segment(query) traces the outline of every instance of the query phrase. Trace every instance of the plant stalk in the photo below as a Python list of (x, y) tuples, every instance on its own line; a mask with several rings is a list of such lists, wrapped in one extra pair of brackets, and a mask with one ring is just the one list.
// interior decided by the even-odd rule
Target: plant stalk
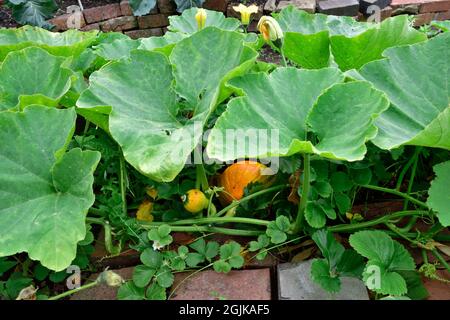
[(51, 297), (48, 298), (48, 300), (58, 300), (83, 290), (88, 289), (97, 285), (99, 283), (96, 279), (96, 281), (86, 284), (78, 288), (73, 289), (62, 293), (58, 295)]
[[(251, 218), (239, 217), (228, 217), (214, 217), (194, 219), (188, 219), (180, 220), (172, 222), (148, 222), (149, 226), (153, 225), (157, 226), (167, 224), (171, 226), (190, 225), (194, 224), (199, 225), (203, 224), (222, 223), (237, 223), (250, 224), (257, 225), (266, 226), (271, 222), (264, 220)], [(145, 222), (141, 222), (141, 224), (148, 224)]]
[(412, 211), (400, 211), (392, 214), (386, 215), (376, 219), (359, 223), (351, 224), (344, 224), (332, 226), (328, 228), (329, 231), (334, 232), (351, 232), (380, 224), (383, 224), (390, 221), (390, 220), (399, 218), (407, 216), (416, 216), (425, 215), (430, 212), (426, 211), (410, 210)]
[(308, 200), (310, 185), (310, 156), (307, 152), (303, 156), (304, 165), (303, 163), (303, 171), (302, 192), (300, 202), (298, 207), (298, 211), (297, 215), (296, 220), (293, 227), (293, 234), (297, 234), (301, 231), (305, 214), (306, 207)]
[[(255, 237), (260, 235), (264, 233), (264, 231), (245, 230), (225, 228), (205, 226), (171, 226), (171, 231), (178, 232), (201, 232), (218, 233), (227, 235)], [(144, 228), (149, 229), (156, 228), (158, 225), (149, 225), (145, 226), (143, 225)]]
[(247, 196), (242, 198), (243, 199), (233, 201), (232, 203), (218, 212), (217, 212), (216, 216), (220, 216), (224, 214), (229, 210), (240, 205), (240, 204), (250, 200), (266, 193), (267, 193), (280, 190), (286, 187), (286, 185), (278, 185), (269, 188), (258, 191)]
[(120, 149), (120, 179), (119, 179), (121, 195), (122, 205), (122, 210), (124, 215), (127, 216), (128, 214), (127, 210), (126, 195), (126, 172), (125, 161), (121, 148)]
[(450, 267), (448, 263), (447, 262), (437, 250), (435, 248), (431, 250), (432, 254), (437, 258), (442, 265), (442, 266), (446, 268), (447, 272), (449, 272), (450, 274)]
[(377, 186), (371, 185), (361, 185), (361, 187), (368, 189), (379, 191), (383, 192), (388, 193), (402, 197), (417, 205), (421, 206), (425, 208), (428, 208), (427, 204), (408, 195), (402, 192), (392, 189)]

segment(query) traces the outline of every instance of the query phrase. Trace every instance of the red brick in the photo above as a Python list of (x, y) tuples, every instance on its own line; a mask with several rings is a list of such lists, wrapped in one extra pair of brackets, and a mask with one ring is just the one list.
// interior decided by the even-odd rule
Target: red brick
[(133, 15), (132, 9), (128, 1), (121, 1), (120, 4), (121, 14), (124, 16), (129, 16)]
[(139, 28), (144, 29), (151, 28), (164, 27), (169, 25), (169, 23), (168, 16), (163, 14), (158, 14), (154, 15), (150, 15), (138, 17), (138, 22)]
[(119, 17), (108, 20), (100, 24), (102, 31), (106, 32), (115, 31), (119, 31), (135, 29), (138, 26), (136, 18), (133, 16), (126, 16), (122, 17)]
[(448, 11), (436, 13), (435, 18), (435, 20), (450, 20), (450, 10), (448, 10)]
[[(105, 284), (101, 284), (103, 285), (98, 285), (88, 289), (79, 292), (72, 295), (70, 299), (73, 300), (116, 300), (117, 298), (118, 287), (110, 287)], [(111, 270), (113, 271), (121, 276), (125, 280), (131, 280), (134, 268), (135, 267), (126, 268), (115, 270)], [(89, 280), (93, 281), (98, 278), (99, 274), (94, 274), (89, 277), (88, 281)]]
[[(217, 300), (223, 298), (230, 300), (271, 300), (271, 292), (270, 269), (266, 268), (265, 269), (243, 270), (236, 270), (232, 271), (227, 274), (222, 273), (218, 273), (212, 270), (204, 271), (196, 274), (186, 279), (189, 273), (176, 274), (174, 284), (171, 288), (176, 290), (171, 299), (176, 300)], [(183, 278), (187, 280), (182, 282)]]
[(227, 6), (228, 2), (227, 0), (206, 0), (203, 5), (203, 8), (211, 10), (219, 11), (224, 12), (227, 10)]
[(130, 38), (135, 39), (141, 38), (145, 38), (153, 36), (162, 36), (163, 34), (163, 30), (160, 28), (151, 28), (153, 29), (148, 29), (134, 30), (125, 32), (125, 34), (129, 36)]
[[(428, 278), (423, 277), (423, 283), (429, 294), (428, 300), (450, 300), (450, 285), (442, 281), (437, 280), (433, 280)], [(443, 279), (450, 280), (450, 274), (444, 270), (437, 270), (437, 275)]]
[(420, 26), (430, 23), (434, 18), (434, 13), (423, 13), (415, 16), (414, 25), (415, 26), (417, 27)]
[(433, 1), (424, 1), (424, 2), (420, 7), (420, 13), (437, 12), (441, 12), (445, 11), (450, 10), (450, 0), (437, 0)]
[(389, 6), (388, 6), (384, 8), (380, 11), (380, 16), (381, 20), (384, 20), (390, 17), (391, 17), (393, 10), (393, 8)]
[(174, 0), (158, 0), (157, 5), (160, 13), (167, 14), (172, 14), (176, 12), (176, 7), (174, 2), (172, 1)]
[(120, 6), (117, 2), (117, 4), (111, 4), (99, 7), (90, 8), (83, 11), (85, 19), (87, 23), (91, 23), (98, 22), (110, 19), (117, 17), (121, 15), (121, 11)]
[(89, 24), (79, 30), (83, 31), (100, 30), (100, 24), (98, 23), (92, 23), (94, 24)]
[[(70, 29), (79, 29), (83, 28), (86, 24), (83, 14), (80, 12), (72, 14), (66, 14), (54, 17), (54, 18), (48, 21), (52, 24), (56, 27), (52, 31), (64, 31)], [(79, 25), (78, 26), (75, 24), (79, 23)]]
[(390, 6), (394, 8), (399, 7), (406, 6), (412, 4), (420, 4), (424, 2), (424, 0), (392, 0)]

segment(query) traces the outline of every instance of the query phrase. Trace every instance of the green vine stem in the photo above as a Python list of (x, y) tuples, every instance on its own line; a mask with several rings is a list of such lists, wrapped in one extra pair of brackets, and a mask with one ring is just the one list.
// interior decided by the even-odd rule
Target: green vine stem
[(58, 300), (71, 295), (80, 291), (82, 291), (93, 287), (99, 284), (99, 282), (98, 280), (95, 280), (95, 281), (84, 285), (74, 289), (67, 291), (55, 296), (47, 298), (49, 299), (47, 300)]
[[(407, 192), (408, 197), (411, 193), (414, 182), (415, 177), (419, 158), (420, 153), (422, 149), (421, 147), (416, 147), (413, 157), (412, 156), (413, 161), (410, 178), (408, 183)], [(415, 216), (411, 218), (410, 219), (404, 227), (398, 229), (402, 232), (408, 232), (415, 224), (417, 220), (417, 216)], [(409, 203), (408, 199), (405, 199), (404, 203), (403, 210), (407, 210), (408, 208), (408, 203)]]
[(127, 210), (126, 193), (126, 171), (125, 173), (126, 168), (125, 161), (122, 150), (119, 146), (120, 158), (120, 175), (119, 179), (121, 195), (122, 205), (122, 210), (124, 215), (127, 216), (128, 212)]
[(437, 258), (442, 265), (442, 266), (446, 268), (447, 272), (449, 272), (450, 274), (450, 267), (448, 263), (447, 262), (437, 250), (435, 248), (431, 250), (432, 254)]
[(171, 226), (190, 225), (194, 224), (199, 225), (203, 224), (222, 223), (239, 223), (266, 226), (271, 222), (269, 221), (259, 219), (240, 217), (228, 217), (213, 217), (194, 219), (186, 219), (170, 222), (148, 222), (142, 221), (141, 224), (145, 224), (158, 226), (163, 224), (167, 224)]
[(380, 224), (383, 224), (388, 222), (391, 220), (400, 218), (408, 216), (416, 216), (427, 215), (430, 213), (427, 211), (412, 210), (410, 211), (401, 211), (386, 215), (376, 219), (359, 223), (349, 224), (344, 224), (332, 226), (328, 228), (329, 231), (334, 232), (351, 232)]
[(308, 200), (310, 185), (310, 156), (307, 152), (303, 156), (304, 165), (303, 163), (303, 171), (302, 192), (300, 202), (298, 207), (298, 211), (297, 215), (296, 220), (293, 227), (293, 233), (298, 234), (302, 228), (305, 214), (306, 207)]
[[(226, 228), (206, 226), (171, 226), (171, 231), (176, 232), (203, 232), (218, 233), (227, 235), (240, 236), (252, 237), (256, 237), (264, 233), (266, 231), (249, 230), (245, 230)], [(158, 227), (157, 225), (141, 225), (145, 229), (150, 229)]]
[(396, 186), (396, 190), (399, 192), (405, 176), (410, 167), (414, 164), (413, 163), (417, 161), (417, 157), (420, 152), (421, 148), (417, 147), (416, 148), (414, 154), (403, 167), (402, 170), (399, 175)]
[(425, 208), (428, 208), (427, 204), (410, 196), (407, 194), (393, 189), (387, 188), (371, 185), (361, 185), (361, 187), (368, 189), (379, 191), (392, 194), (403, 198), (406, 199), (415, 204)]
[(250, 200), (264, 194), (275, 191), (278, 191), (287, 187), (289, 185), (279, 185), (258, 191), (247, 196), (242, 198), (243, 199), (233, 201), (232, 203), (224, 208), (218, 212), (217, 212), (216, 216), (220, 216), (224, 214), (229, 210), (240, 205), (240, 204)]
[(198, 160), (201, 162), (197, 164), (196, 165), (196, 188), (199, 189), (201, 188), (202, 191), (205, 191), (209, 189), (209, 185), (208, 181), (201, 154), (197, 148), (194, 151), (194, 161)]

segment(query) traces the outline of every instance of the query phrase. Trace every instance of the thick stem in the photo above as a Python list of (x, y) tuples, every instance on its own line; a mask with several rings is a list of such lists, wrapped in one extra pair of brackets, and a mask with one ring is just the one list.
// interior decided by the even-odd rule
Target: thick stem
[(58, 300), (83, 290), (88, 289), (95, 286), (99, 283), (98, 281), (94, 281), (94, 282), (89, 283), (82, 286), (78, 288), (73, 289), (60, 294), (49, 298), (48, 300)]
[[(243, 230), (226, 228), (215, 227), (205, 226), (171, 226), (171, 231), (178, 232), (204, 232), (217, 233), (229, 235), (240, 236), (256, 237), (264, 233), (264, 231)], [(143, 227), (147, 229), (156, 228), (158, 225), (150, 225), (144, 226)]]
[(308, 200), (310, 185), (310, 156), (307, 152), (303, 156), (303, 171), (302, 192), (300, 202), (298, 207), (298, 211), (297, 215), (296, 220), (293, 227), (293, 233), (298, 234), (302, 228), (305, 212), (306, 207)]
[[(257, 225), (266, 226), (271, 222), (264, 220), (251, 218), (239, 217), (208, 217), (210, 218), (188, 219), (180, 220), (172, 222), (149, 222), (148, 224), (150, 226), (158, 226), (163, 224), (167, 224), (173, 226), (181, 226), (194, 224), (197, 225), (205, 224), (220, 223), (237, 223), (250, 224)], [(144, 224), (148, 225), (144, 222), (140, 222)]]
[(400, 192), (396, 190), (377, 186), (371, 185), (361, 185), (361, 187), (368, 189), (379, 191), (396, 195), (405, 199), (407, 199), (411, 202), (425, 208), (428, 208), (427, 204), (412, 197), (402, 192)]
[(126, 193), (126, 174), (125, 169), (126, 171), (125, 161), (121, 148), (120, 149), (120, 175), (119, 179), (121, 195), (122, 205), (122, 210), (124, 215), (127, 216), (127, 212)]
[(450, 272), (450, 267), (449, 265), (439, 252), (438, 253), (437, 249), (431, 249), (432, 253), (439, 261), (442, 265), (442, 266), (446, 268), (447, 272)]
[(366, 228), (374, 226), (380, 224), (384, 224), (390, 220), (399, 218), (407, 216), (415, 216), (424, 215), (428, 214), (428, 211), (419, 211), (416, 210), (412, 211), (400, 211), (392, 214), (386, 215), (376, 219), (364, 222), (352, 224), (348, 224), (332, 226), (328, 228), (329, 231), (334, 232), (352, 232), (357, 230)]
[(414, 156), (413, 155), (403, 167), (401, 171), (397, 180), (396, 186), (396, 190), (399, 191), (400, 191), (404, 178), (409, 169), (415, 160)]
[(220, 216), (224, 214), (229, 210), (240, 205), (240, 204), (250, 200), (266, 193), (267, 193), (280, 190), (286, 187), (286, 185), (278, 185), (273, 187), (265, 189), (262, 190), (251, 194), (239, 200), (234, 200), (231, 204), (219, 211), (219, 212), (215, 215)]
[[(406, 194), (409, 196), (411, 192), (415, 177), (416, 173), (419, 156), (420, 153), (422, 148), (420, 147), (416, 147), (413, 157), (414, 161), (413, 162), (413, 166), (412, 166), (410, 178), (408, 183), (407, 192)], [(404, 202), (404, 205), (403, 210), (407, 210), (408, 206), (408, 199), (407, 198)], [(412, 226), (415, 222), (409, 227), (411, 228)]]
[(203, 191), (205, 191), (209, 189), (209, 185), (205, 169), (203, 164), (203, 160), (201, 150), (201, 144), (194, 149), (194, 162), (196, 166), (196, 189), (200, 189)]

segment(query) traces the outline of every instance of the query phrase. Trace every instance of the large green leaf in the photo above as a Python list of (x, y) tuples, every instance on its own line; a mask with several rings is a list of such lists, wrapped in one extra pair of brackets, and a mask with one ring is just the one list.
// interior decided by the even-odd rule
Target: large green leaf
[(292, 6), (282, 10), (276, 17), (285, 34), (283, 46), (283, 51), (286, 57), (305, 68), (322, 68), (331, 64), (331, 53), (336, 63), (343, 71), (360, 67), (370, 61), (382, 58), (382, 53), (386, 48), (406, 44), (410, 44), (426, 40), (426, 35), (412, 28), (406, 16), (399, 16), (387, 19), (380, 24), (359, 22), (349, 17), (328, 16), (320, 14), (312, 14), (296, 9)]
[(164, 36), (158, 37), (152, 37), (141, 39), (141, 45), (137, 48), (146, 50), (162, 52), (167, 56), (170, 56), (171, 52), (175, 45), (177, 43), (189, 35), (179, 32), (166, 32)]
[(174, 0), (177, 6), (177, 11), (180, 13), (191, 8), (200, 7), (201, 7), (205, 0)]
[(369, 28), (365, 31), (357, 35), (351, 36), (344, 34), (335, 34), (330, 37), (331, 51), (336, 62), (342, 70), (358, 69), (368, 62), (383, 58), (382, 54), (384, 50), (391, 47), (417, 43), (427, 39), (425, 34), (412, 28), (406, 15), (399, 15), (385, 20), (379, 24), (371, 23)]
[(127, 38), (123, 39), (118, 39), (111, 42), (104, 42), (97, 45), (93, 47), (93, 53), (108, 61), (122, 59), (120, 58), (125, 58), (129, 57), (131, 51), (138, 48), (140, 45), (140, 41)]
[[(83, 93), (77, 104), (80, 108), (105, 114), (110, 113), (109, 129), (113, 137), (121, 145), (127, 161), (144, 174), (158, 181), (172, 181), (183, 168), (189, 155), (197, 144), (203, 133), (203, 126), (209, 115), (218, 103), (231, 93), (223, 85), (230, 77), (242, 75), (252, 65), (256, 58), (256, 53), (244, 45), (244, 37), (238, 33), (223, 31), (213, 28), (207, 28), (179, 42), (173, 50), (169, 60), (161, 53), (139, 50), (131, 52), (131, 58), (111, 63), (91, 75), (89, 89)], [(192, 117), (187, 118), (182, 110), (190, 110)]]
[[(245, 96), (233, 99), (229, 102), (227, 110), (220, 116), (209, 136), (207, 149), (209, 157), (224, 160), (232, 160), (245, 157), (260, 157), (287, 156), (300, 152), (315, 153), (332, 159), (361, 160), (366, 152), (365, 142), (376, 134), (376, 129), (373, 125), (373, 118), (388, 107), (388, 102), (380, 92), (374, 89), (366, 82), (338, 83), (343, 81), (343, 76), (337, 69), (331, 68), (316, 70), (301, 70), (293, 68), (279, 68), (269, 75), (262, 73), (251, 74), (230, 81), (230, 85), (240, 94)], [(316, 134), (319, 142), (314, 146), (307, 136), (307, 130)]]
[(441, 163), (434, 166), (433, 169), (437, 177), (432, 181), (431, 186), (428, 192), (429, 194), (427, 201), (428, 206), (437, 212), (439, 221), (442, 225), (446, 227), (450, 226), (450, 210), (449, 206), (450, 202), (450, 160), (445, 162)]
[(389, 49), (383, 54), (388, 58), (369, 63), (360, 70), (360, 74), (377, 88), (386, 93), (391, 102), (391, 107), (376, 120), (376, 125), (379, 129), (378, 135), (372, 141), (379, 147), (385, 149), (393, 149), (403, 145), (417, 145), (450, 149), (450, 53), (448, 49), (450, 45), (450, 33), (445, 33), (423, 43)]
[(77, 56), (80, 54), (96, 40), (98, 31), (94, 30), (89, 32), (81, 32), (73, 29), (62, 33), (54, 33), (40, 28), (28, 26), (15, 29), (0, 29), (0, 61), (3, 61), (6, 56), (9, 52), (18, 50), (32, 46), (36, 46), (41, 48), (56, 56), (63, 56), (67, 57), (72, 56)]
[(68, 266), (76, 256), (77, 243), (85, 238), (85, 214), (94, 201), (94, 195), (92, 190), (93, 172), (100, 158), (100, 153), (73, 149), (68, 152), (64, 152), (74, 130), (76, 114), (72, 108), (62, 110), (40, 106), (29, 106), (22, 112), (0, 112), (0, 192), (0, 257), (27, 251), (31, 259), (40, 261), (45, 267), (59, 272)]
[(12, 5), (12, 14), (15, 20), (19, 23), (23, 25), (27, 24), (31, 25), (45, 28), (49, 29), (53, 26), (46, 21), (53, 17), (55, 12), (58, 8), (54, 0), (25, 0), (23, 1), (11, 1)]
[[(198, 26), (195, 17), (198, 9), (194, 7), (183, 11), (182, 15), (179, 16), (175, 15), (169, 17), (169, 23), (168, 30), (174, 32), (179, 32), (188, 34), (192, 34), (198, 31)], [(231, 31), (235, 31), (241, 26), (240, 21), (234, 18), (226, 18), (222, 12), (214, 11), (205, 9), (207, 16), (206, 20), (205, 27), (212, 26), (222, 30)]]
[(135, 16), (142, 16), (148, 14), (156, 5), (156, 0), (130, 0), (129, 2), (133, 12), (134, 17)]
[(31, 104), (39, 104), (49, 106), (56, 106), (60, 100), (67, 92), (71, 86), (73, 75), (72, 71), (62, 67), (65, 58), (53, 56), (42, 49), (34, 47), (30, 47), (22, 50), (13, 52), (7, 56), (0, 68), (0, 112), (6, 110), (14, 108), (22, 108)]

